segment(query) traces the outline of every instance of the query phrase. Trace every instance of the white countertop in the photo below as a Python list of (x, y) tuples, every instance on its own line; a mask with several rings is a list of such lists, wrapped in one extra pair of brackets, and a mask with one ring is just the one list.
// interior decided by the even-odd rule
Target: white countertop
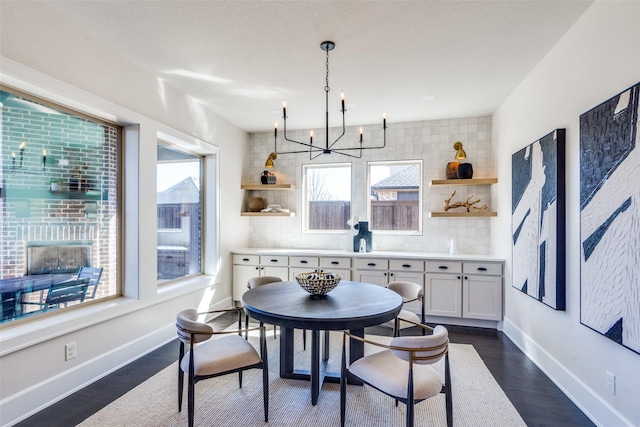
[(278, 255), (301, 256), (321, 256), (371, 258), (392, 258), (415, 259), (451, 260), (474, 261), (489, 261), (504, 262), (504, 259), (489, 255), (467, 254), (456, 254), (452, 255), (448, 253), (414, 252), (384, 251), (376, 251), (365, 253), (360, 253), (344, 250), (318, 249), (275, 248), (241, 248), (230, 251), (234, 254), (259, 255)]

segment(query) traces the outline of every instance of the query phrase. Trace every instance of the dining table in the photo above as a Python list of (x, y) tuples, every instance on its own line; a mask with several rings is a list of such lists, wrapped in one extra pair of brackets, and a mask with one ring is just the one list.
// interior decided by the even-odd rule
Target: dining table
[(76, 273), (53, 273), (47, 274), (29, 275), (3, 279), (0, 279), (0, 293), (2, 304), (3, 313), (2, 320), (11, 320), (16, 318), (22, 316), (22, 301), (29, 294), (35, 292), (40, 292), (49, 289), (50, 285), (55, 283), (59, 283), (76, 278)]
[[(355, 336), (364, 337), (364, 327), (379, 325), (395, 318), (400, 312), (403, 302), (398, 294), (381, 286), (367, 283), (351, 281), (342, 281), (332, 290), (324, 296), (315, 296), (308, 293), (295, 281), (283, 281), (260, 286), (243, 293), (242, 304), (245, 312), (251, 317), (261, 322), (280, 326), (280, 378), (307, 380), (311, 382), (311, 403), (316, 406), (323, 382), (340, 383), (340, 373), (327, 372), (327, 362), (329, 358), (329, 331), (349, 330)], [(311, 330), (311, 361), (309, 370), (294, 370), (294, 329)], [(364, 356), (364, 343), (354, 339), (349, 339), (349, 359), (350, 363)], [(321, 355), (320, 331), (324, 331)], [(349, 379), (349, 383), (363, 385), (354, 379)]]

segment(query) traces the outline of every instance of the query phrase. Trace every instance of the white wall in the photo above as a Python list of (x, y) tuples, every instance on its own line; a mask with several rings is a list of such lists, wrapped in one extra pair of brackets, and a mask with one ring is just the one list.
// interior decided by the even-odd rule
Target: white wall
[[(492, 247), (495, 255), (508, 259), (506, 277), (504, 330), (576, 403), (596, 423), (603, 426), (640, 425), (640, 356), (580, 324), (579, 307), (580, 278), (579, 185), (579, 115), (640, 81), (640, 2), (619, 2), (597, 1), (577, 22), (500, 107), (494, 116), (493, 126), (499, 182), (497, 188), (498, 219), (492, 230)], [(511, 286), (510, 214), (511, 210), (511, 154), (557, 128), (566, 128), (566, 178), (567, 270), (566, 274), (567, 310), (556, 312)], [(615, 396), (607, 391), (605, 370), (614, 373), (618, 382)]]
[[(384, 149), (364, 150), (361, 160), (334, 154), (310, 161), (308, 153), (279, 155), (272, 171), (279, 181), (296, 185), (296, 191), (252, 192), (254, 196), (266, 198), (267, 203), (277, 203), (297, 213), (293, 218), (250, 218), (250, 242), (252, 247), (303, 248), (353, 250), (353, 237), (347, 233), (303, 233), (302, 192), (302, 164), (350, 163), (352, 168), (351, 214), (365, 221), (369, 194), (367, 183), (367, 161), (423, 160), (422, 184), (423, 230), (421, 235), (403, 236), (373, 232), (373, 251), (448, 252), (448, 241), (456, 238), (459, 252), (465, 254), (489, 254), (491, 218), (430, 218), (430, 211), (442, 211), (443, 201), (456, 191), (453, 201), (462, 201), (472, 195), (493, 210), (490, 186), (430, 186), (431, 179), (445, 179), (446, 164), (454, 160), (455, 152), (453, 146), (456, 141), (462, 141), (467, 155), (466, 161), (473, 165), (473, 178), (496, 177), (493, 155), (491, 116), (395, 123), (391, 112), (387, 112), (387, 143)], [(249, 163), (244, 178), (247, 183), (258, 184), (268, 154), (274, 150), (274, 133), (251, 134)], [(381, 146), (383, 136), (380, 124), (363, 126), (366, 146)], [(360, 125), (352, 124), (336, 147), (352, 147), (358, 142)], [(300, 141), (307, 141), (309, 130), (290, 131), (289, 138)], [(314, 129), (314, 140), (324, 145), (325, 129)], [(329, 130), (332, 142), (341, 133), (341, 128), (333, 128)], [(286, 151), (281, 130), (279, 131), (278, 149)]]
[[(139, 133), (127, 133), (124, 151), (125, 159), (126, 240), (123, 287), (126, 297), (106, 304), (97, 304), (69, 314), (49, 317), (46, 321), (15, 325), (3, 325), (0, 338), (0, 425), (8, 425), (29, 415), (127, 362), (175, 337), (175, 313), (189, 307), (227, 306), (231, 301), (231, 263), (230, 248), (248, 245), (248, 230), (239, 217), (242, 199), (239, 189), (248, 141), (248, 135), (147, 73), (49, 15), (30, 2), (3, 2), (0, 23), (1, 52), (0, 75), (2, 83), (92, 113), (125, 124), (139, 124)], [(156, 140), (159, 133), (184, 141), (219, 160), (220, 220), (223, 225), (219, 231), (220, 263), (209, 250), (205, 263), (207, 276), (166, 287), (159, 291), (156, 285), (155, 242), (155, 174)], [(64, 344), (77, 342), (78, 358), (64, 362)]]

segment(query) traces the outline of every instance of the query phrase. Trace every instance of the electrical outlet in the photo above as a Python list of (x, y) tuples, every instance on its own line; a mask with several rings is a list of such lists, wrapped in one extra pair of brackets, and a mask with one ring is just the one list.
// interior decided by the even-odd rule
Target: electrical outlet
[(75, 358), (77, 354), (77, 351), (76, 342), (71, 342), (73, 343), (66, 344), (65, 347), (65, 360), (68, 361)]
[(617, 394), (616, 393), (616, 376), (612, 373), (608, 371), (606, 371), (607, 379), (607, 390), (613, 395)]

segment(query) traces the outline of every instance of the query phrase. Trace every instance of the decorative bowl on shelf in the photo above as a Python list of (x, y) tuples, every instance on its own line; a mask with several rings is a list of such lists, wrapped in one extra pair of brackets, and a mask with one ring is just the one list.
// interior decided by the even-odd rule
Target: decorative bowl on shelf
[(311, 272), (307, 273), (301, 273), (296, 276), (296, 280), (302, 288), (314, 296), (320, 296), (325, 295), (337, 286), (341, 279), (340, 274), (332, 273)]

